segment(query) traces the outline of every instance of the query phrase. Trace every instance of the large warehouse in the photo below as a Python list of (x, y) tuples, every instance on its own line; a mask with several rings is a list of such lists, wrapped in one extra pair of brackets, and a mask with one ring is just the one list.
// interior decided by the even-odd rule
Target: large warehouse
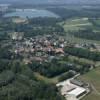
[(68, 95), (73, 95), (77, 98), (78, 98), (86, 93), (86, 89), (78, 87), (73, 90), (69, 92), (68, 91)]
[[(87, 90), (86, 88), (83, 87), (82, 88), (83, 84), (82, 85), (80, 85), (80, 82), (76, 80), (73, 79), (68, 79), (68, 80), (61, 82), (56, 85), (60, 90), (61, 93), (66, 98), (66, 100), (72, 100), (71, 98), (73, 97), (73, 100), (79, 100), (82, 97), (87, 94), (88, 91)], [(76, 81), (74, 82), (74, 81)], [(75, 84), (74, 83), (75, 83)], [(77, 83), (77, 84), (76, 84)]]

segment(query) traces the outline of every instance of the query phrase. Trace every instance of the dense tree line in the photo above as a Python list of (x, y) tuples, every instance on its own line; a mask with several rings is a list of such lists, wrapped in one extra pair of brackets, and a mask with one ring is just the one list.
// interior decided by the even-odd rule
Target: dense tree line
[(15, 59), (11, 59), (11, 55), (9, 55), (9, 49), (8, 47), (4, 47), (3, 49), (3, 46), (0, 50), (0, 100), (63, 100), (62, 96), (59, 93), (55, 85), (51, 84), (47, 84), (41, 81), (37, 80), (32, 69), (28, 66), (24, 64), (20, 61)]
[(8, 60), (2, 59), (4, 60), (0, 59), (0, 73), (5, 70), (9, 70), (10, 66), (9, 67), (10, 62)]
[(32, 69), (28, 66), (24, 64), (20, 61), (15, 59), (11, 59), (8, 50), (9, 52), (8, 48), (1, 48), (0, 51), (0, 100), (64, 100), (60, 94), (59, 93), (55, 85), (51, 84), (47, 84), (41, 81), (37, 80)]
[(93, 30), (91, 29), (87, 29), (85, 30), (80, 30), (77, 32), (68, 32), (71, 34), (76, 37), (90, 40), (98, 40), (99, 41), (100, 40), (99, 36), (100, 38), (100, 33), (98, 32), (93, 32)]
[(74, 72), (70, 71), (64, 74), (59, 77), (59, 81), (63, 81), (73, 77), (75, 74)]
[(15, 76), (13, 72), (8, 70), (6, 71), (7, 70), (3, 71), (0, 75), (0, 87), (4, 86), (12, 82), (15, 78)]
[(29, 23), (32, 25), (38, 26), (36, 25), (41, 26), (53, 26), (57, 23), (62, 21), (62, 19), (60, 18), (50, 18), (46, 17), (44, 18), (38, 17), (40, 18), (35, 18), (29, 19)]
[(70, 70), (76, 70), (74, 71), (79, 72), (79, 70), (75, 64), (71, 64), (67, 62), (65, 63), (60, 63), (60, 61), (58, 60), (53, 59), (51, 62), (48, 62), (40, 64), (37, 62), (32, 62), (32, 64), (29, 64), (30, 67), (33, 71), (38, 72), (42, 75), (49, 77), (54, 77), (61, 74), (65, 72), (68, 72)]
[(0, 74), (0, 100), (64, 100), (60, 95), (58, 92), (58, 91), (55, 85), (51, 84), (47, 84), (41, 81), (38, 81), (35, 77), (32, 70), (27, 66), (23, 64), (22, 64), (19, 62), (11, 61), (13, 62), (9, 62), (10, 64), (9, 68), (8, 69), (10, 70), (3, 70)]
[(80, 57), (81, 58), (85, 58), (95, 61), (100, 61), (100, 53), (98, 52), (94, 52), (90, 51), (87, 49), (80, 48), (72, 47), (67, 47), (63, 50), (65, 50), (65, 52), (71, 55)]
[(53, 34), (56, 33), (56, 34), (61, 35), (64, 33), (64, 29), (60, 26), (58, 25), (54, 25), (56, 26), (49, 26), (51, 27), (43, 26), (42, 26), (34, 28), (30, 28), (26, 27), (26, 28), (23, 27), (24, 30), (21, 29), (21, 32), (22, 30), (25, 34), (25, 37), (30, 37), (40, 35), (42, 35), (47, 34), (45, 35), (49, 34)]
[(11, 59), (12, 53), (5, 47), (6, 48), (1, 48), (0, 51), (0, 58), (3, 59)]
[(9, 38), (6, 31), (1, 31), (0, 34), (0, 41), (3, 40), (5, 40), (9, 39)]
[(5, 19), (4, 23), (2, 20), (0, 23), (0, 29), (3, 34), (0, 34), (1, 39), (3, 38), (4, 40), (4, 38), (8, 39), (9, 35), (8, 37), (8, 33), (15, 32), (24, 32), (25, 36), (26, 37), (30, 37), (40, 35), (47, 34), (51, 34), (56, 33), (61, 35), (65, 32), (64, 31), (63, 27), (57, 24), (57, 23), (62, 21), (62, 20), (58, 18), (59, 19), (55, 18), (38, 18), (28, 19), (28, 23), (21, 23), (19, 24), (13, 23), (11, 19), (9, 18), (7, 19)]
[(94, 17), (96, 18), (89, 18), (89, 21), (95, 26), (99, 29), (100, 25), (100, 24), (99, 20), (100, 21), (99, 17)]
[(92, 65), (88, 64), (83, 64), (75, 63), (71, 63), (65, 59), (67, 57), (64, 57), (64, 59), (59, 59), (61, 60), (54, 59), (50, 62), (42, 63), (36, 62), (32, 62), (32, 64), (27, 65), (34, 71), (32, 72), (37, 72), (42, 75), (50, 78), (55, 77), (59, 75), (60, 75), (59, 80), (59, 81), (63, 81), (64, 80), (72, 77), (76, 74), (78, 73), (83, 74), (89, 71)]
[(65, 19), (69, 18), (78, 17), (86, 17), (90, 18), (95, 17), (99, 17), (100, 15), (100, 11), (99, 13), (100, 9), (100, 8), (92, 9), (87, 9), (85, 8), (81, 9), (83, 8), (76, 9), (72, 9), (57, 7), (53, 7), (55, 8), (47, 8), (47, 10), (49, 10), (55, 13), (60, 16), (61, 16), (61, 18)]

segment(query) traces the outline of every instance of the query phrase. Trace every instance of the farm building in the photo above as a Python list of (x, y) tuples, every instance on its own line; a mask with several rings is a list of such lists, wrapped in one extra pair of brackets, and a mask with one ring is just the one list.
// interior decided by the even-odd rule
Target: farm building
[[(87, 94), (89, 91), (88, 92), (89, 89), (83, 87), (84, 85), (85, 84), (80, 81), (78, 81), (74, 79), (69, 79), (67, 80), (66, 80), (57, 84), (56, 86), (58, 87), (61, 93), (61, 95), (63, 95), (66, 99), (67, 100), (78, 100)], [(74, 99), (71, 99), (72, 98)]]

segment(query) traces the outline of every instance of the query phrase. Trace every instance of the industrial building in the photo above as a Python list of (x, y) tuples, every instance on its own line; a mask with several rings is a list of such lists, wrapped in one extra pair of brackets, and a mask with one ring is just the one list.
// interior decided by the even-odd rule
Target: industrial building
[(83, 85), (85, 84), (80, 81), (73, 79), (69, 79), (67, 80), (66, 80), (57, 84), (56, 86), (58, 87), (61, 93), (61, 95), (63, 95), (66, 99), (67, 100), (81, 100), (79, 99), (86, 95), (89, 91), (89, 89), (87, 88), (82, 87), (85, 86)]

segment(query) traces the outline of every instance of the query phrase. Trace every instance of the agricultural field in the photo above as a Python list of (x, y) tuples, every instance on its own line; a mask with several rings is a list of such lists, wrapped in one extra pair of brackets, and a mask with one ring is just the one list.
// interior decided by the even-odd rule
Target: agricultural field
[(69, 55), (68, 60), (71, 62), (76, 62), (85, 64), (89, 64), (93, 65), (95, 62), (91, 60), (83, 58), (80, 58), (76, 56)]
[(66, 72), (60, 75), (50, 78), (47, 77), (42, 75), (37, 72), (34, 72), (34, 74), (37, 79), (37, 80), (42, 81), (48, 84), (57, 84), (59, 81), (60, 77), (67, 74), (69, 72)]
[(34, 72), (34, 74), (37, 79), (38, 80), (42, 81), (46, 83), (51, 83), (55, 84), (58, 83), (58, 78), (60, 77), (48, 78), (44, 76), (39, 74), (40, 73)]
[(99, 34), (100, 30), (100, 18), (95, 19), (89, 20), (93, 23), (93, 27), (92, 27), (94, 32), (98, 32)]
[(94, 19), (94, 22), (99, 25), (100, 25), (100, 18), (96, 19)]
[(63, 26), (66, 32), (71, 31), (76, 31), (87, 28), (88, 27), (92, 27), (92, 23), (90, 22), (89, 22), (88, 18), (74, 18), (72, 19), (67, 20), (61, 24), (63, 25)]
[(96, 19), (82, 18), (71, 18), (73, 19), (69, 19), (64, 22), (61, 22), (60, 25), (62, 25), (64, 27), (65, 31), (66, 32), (70, 31), (74, 32), (82, 29), (92, 28), (94, 32), (95, 31), (99, 31), (100, 33), (100, 27), (99, 29), (100, 22), (100, 18)]
[(18, 18), (14, 18), (13, 17), (12, 22), (17, 24), (26, 22), (26, 19)]
[(99, 35), (100, 29), (98, 25), (100, 24), (100, 19), (99, 18), (97, 19), (91, 19), (83, 17), (81, 18), (72, 18), (60, 23), (58, 23), (62, 26), (63, 26), (64, 29), (66, 34), (66, 39), (72, 42), (75, 42), (80, 43), (78, 42), (83, 43), (94, 43), (92, 42), (96, 43), (100, 43), (100, 41), (96, 40), (92, 40), (91, 38), (91, 40), (83, 38), (76, 37), (71, 34), (68, 33), (71, 32), (78, 32), (80, 30), (90, 29), (94, 32), (97, 32)]
[(99, 67), (95, 69), (90, 71), (90, 72), (84, 75), (80, 76), (80, 79), (84, 80), (85, 82), (89, 82), (89, 84), (90, 84), (92, 89), (91, 93), (86, 96), (83, 100), (100, 100), (100, 67)]

